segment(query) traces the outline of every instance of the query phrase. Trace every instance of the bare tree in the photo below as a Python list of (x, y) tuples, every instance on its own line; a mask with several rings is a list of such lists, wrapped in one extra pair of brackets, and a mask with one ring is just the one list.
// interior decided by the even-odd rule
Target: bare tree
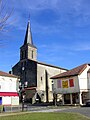
[(8, 21), (12, 14), (13, 10), (14, 9), (8, 10), (7, 7), (7, 2), (4, 0), (0, 0), (0, 31), (4, 30), (7, 25), (8, 25)]

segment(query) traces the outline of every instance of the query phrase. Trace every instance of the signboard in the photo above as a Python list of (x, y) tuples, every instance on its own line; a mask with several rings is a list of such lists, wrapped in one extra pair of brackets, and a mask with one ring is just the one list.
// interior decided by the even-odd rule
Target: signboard
[(57, 80), (57, 88), (61, 88), (61, 80)]
[(74, 87), (74, 83), (73, 79), (69, 79), (69, 87)]
[(74, 87), (74, 80), (72, 79), (68, 79), (70, 80), (57, 80), (57, 88), (65, 88)]
[(62, 81), (62, 88), (68, 88), (68, 80), (64, 81)]

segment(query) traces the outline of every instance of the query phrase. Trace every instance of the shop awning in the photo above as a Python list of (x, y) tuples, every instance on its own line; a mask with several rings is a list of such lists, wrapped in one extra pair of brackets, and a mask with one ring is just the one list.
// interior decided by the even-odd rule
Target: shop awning
[(0, 92), (0, 96), (19, 96), (17, 92)]

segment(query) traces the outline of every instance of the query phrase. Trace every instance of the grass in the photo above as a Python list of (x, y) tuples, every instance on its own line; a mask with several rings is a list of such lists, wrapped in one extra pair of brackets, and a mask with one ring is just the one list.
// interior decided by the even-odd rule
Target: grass
[(3, 112), (3, 105), (0, 105), (0, 112)]
[(0, 120), (90, 120), (90, 119), (80, 114), (72, 113), (25, 113), (27, 114), (23, 114), (13, 115), (0, 117)]

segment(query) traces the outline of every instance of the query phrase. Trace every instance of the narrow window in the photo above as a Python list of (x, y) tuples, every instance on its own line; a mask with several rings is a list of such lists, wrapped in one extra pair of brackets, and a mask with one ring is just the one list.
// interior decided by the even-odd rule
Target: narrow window
[(42, 82), (42, 78), (41, 76), (41, 80)]
[(21, 51), (21, 59), (23, 59), (23, 51)]
[(33, 50), (32, 52), (32, 60), (33, 58)]
[(27, 58), (27, 51), (25, 51), (25, 58)]

